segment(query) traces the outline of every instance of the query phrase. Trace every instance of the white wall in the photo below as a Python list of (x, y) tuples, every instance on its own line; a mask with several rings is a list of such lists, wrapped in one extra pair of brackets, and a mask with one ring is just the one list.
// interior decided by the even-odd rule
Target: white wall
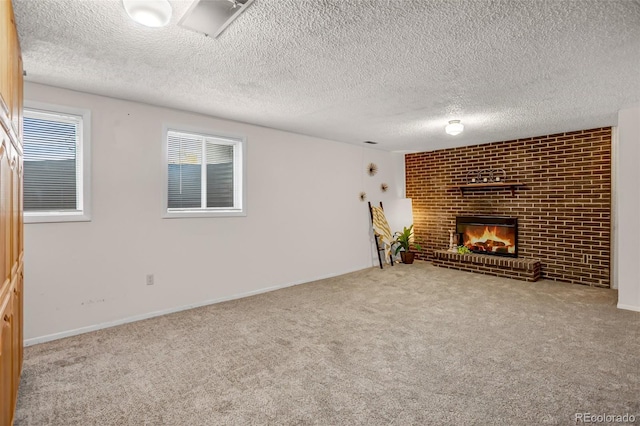
[(618, 308), (640, 311), (640, 251), (637, 246), (640, 239), (640, 106), (619, 110), (618, 121), (618, 136), (616, 178), (617, 191), (616, 196), (617, 204), (615, 210), (617, 214), (616, 233), (615, 238), (616, 242), (617, 270), (615, 276), (617, 280), (618, 292)]
[[(397, 164), (387, 152), (163, 108), (27, 83), (24, 99), (92, 110), (92, 221), (83, 223), (27, 224), (25, 232), (25, 337), (29, 344), (167, 311), (335, 275), (373, 266), (376, 258), (372, 247), (367, 204), (360, 201), (358, 195), (364, 189), (370, 201), (390, 201), (398, 196)], [(167, 122), (247, 137), (247, 216), (227, 218), (161, 219), (162, 167), (162, 125)], [(379, 172), (373, 177), (366, 175), (365, 168), (370, 161), (378, 164)], [(145, 276), (155, 274), (155, 286), (146, 286)], [(383, 194), (378, 187), (385, 181), (391, 190)]]

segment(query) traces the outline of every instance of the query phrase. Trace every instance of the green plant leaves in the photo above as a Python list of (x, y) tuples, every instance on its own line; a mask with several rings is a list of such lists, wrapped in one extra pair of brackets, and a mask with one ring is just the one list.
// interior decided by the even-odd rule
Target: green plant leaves
[(393, 243), (398, 245), (395, 252), (396, 254), (401, 250), (409, 252), (412, 248), (417, 251), (421, 251), (423, 249), (417, 241), (412, 241), (413, 233), (413, 224), (408, 227), (403, 227), (403, 232), (396, 232), (394, 235), (395, 239)]

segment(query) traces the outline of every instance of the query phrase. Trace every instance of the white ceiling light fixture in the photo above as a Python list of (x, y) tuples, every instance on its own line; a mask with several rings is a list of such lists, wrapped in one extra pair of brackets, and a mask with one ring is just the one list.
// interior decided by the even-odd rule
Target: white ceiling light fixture
[(446, 125), (445, 130), (447, 134), (454, 135), (454, 136), (459, 134), (463, 132), (464, 128), (464, 125), (459, 121), (461, 120), (450, 120), (448, 125)]
[(254, 0), (195, 0), (191, 6), (177, 24), (184, 28), (201, 33), (212, 38), (216, 38), (236, 19), (252, 4)]
[(131, 19), (145, 26), (154, 28), (166, 26), (170, 21), (172, 14), (172, 8), (168, 0), (123, 0), (123, 3), (125, 10)]

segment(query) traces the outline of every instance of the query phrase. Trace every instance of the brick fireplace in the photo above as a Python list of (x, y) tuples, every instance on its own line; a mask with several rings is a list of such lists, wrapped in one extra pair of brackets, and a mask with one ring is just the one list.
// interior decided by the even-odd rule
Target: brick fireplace
[[(509, 217), (517, 219), (518, 245), (517, 260), (526, 262), (533, 258), (539, 261), (541, 275), (548, 279), (604, 287), (610, 287), (611, 187), (611, 128), (598, 128), (537, 137), (405, 155), (407, 196), (413, 199), (414, 227), (417, 238), (428, 242), (417, 258), (433, 261), (435, 251), (448, 248), (449, 230), (456, 229), (456, 216), (486, 216)], [(468, 173), (471, 169), (503, 169), (506, 175), (505, 182), (517, 182), (524, 185), (514, 189), (494, 188), (460, 191), (459, 187), (467, 183)]]

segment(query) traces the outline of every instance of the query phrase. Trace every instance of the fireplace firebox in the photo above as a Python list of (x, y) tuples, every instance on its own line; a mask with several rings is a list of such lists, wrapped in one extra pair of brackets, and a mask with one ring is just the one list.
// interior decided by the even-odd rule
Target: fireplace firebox
[(459, 244), (464, 246), (475, 253), (511, 257), (517, 257), (518, 253), (517, 239), (518, 233), (517, 218), (507, 217), (485, 216), (456, 216), (456, 232), (459, 236)]

